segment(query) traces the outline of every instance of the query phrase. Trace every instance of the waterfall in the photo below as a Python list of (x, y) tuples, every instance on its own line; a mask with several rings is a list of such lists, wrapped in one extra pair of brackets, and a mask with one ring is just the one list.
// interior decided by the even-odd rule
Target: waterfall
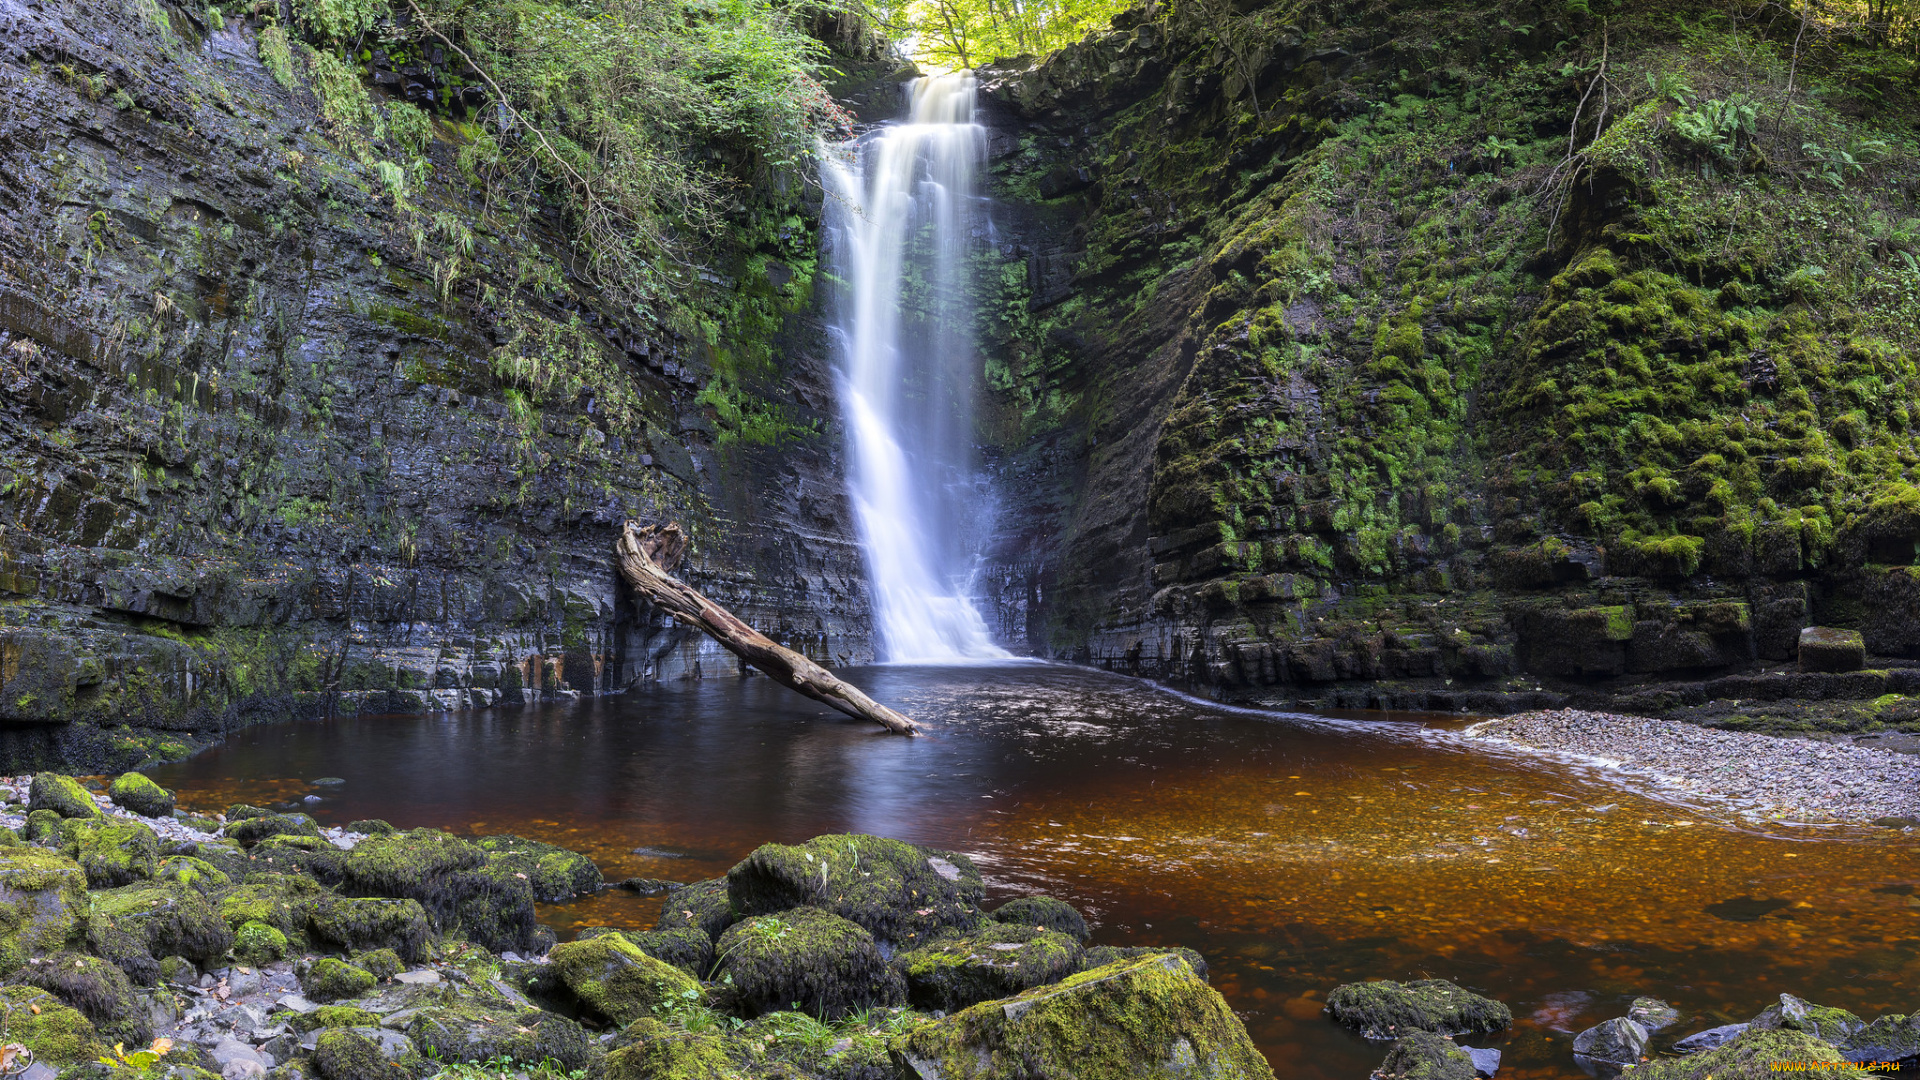
[(992, 508), (973, 463), (972, 389), (977, 358), (972, 346), (966, 263), (974, 214), (976, 171), (984, 157), (985, 129), (972, 122), (975, 84), (965, 72), (916, 80), (906, 120), (885, 125), (828, 157), (826, 228), (830, 323), (848, 451), (849, 490), (865, 550), (883, 659), (892, 662), (948, 663), (1009, 657), (992, 643), (985, 623), (969, 597)]

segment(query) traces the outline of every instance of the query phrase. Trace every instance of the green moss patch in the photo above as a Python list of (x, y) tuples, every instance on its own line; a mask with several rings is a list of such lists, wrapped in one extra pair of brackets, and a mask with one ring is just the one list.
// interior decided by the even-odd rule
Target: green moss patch
[(915, 1008), (951, 1012), (981, 1001), (1008, 996), (1061, 978), (1078, 970), (1083, 951), (1075, 937), (1035, 926), (991, 922), (969, 933), (940, 936), (931, 944), (900, 954), (898, 962), (906, 977), (909, 1000)]
[(703, 997), (699, 983), (679, 969), (647, 955), (619, 934), (609, 934), (585, 941), (576, 941), (557, 946), (550, 953), (551, 963), (562, 983), (582, 1004), (616, 1023), (624, 1024), (685, 1001), (697, 1001)]
[(1425, 1031), (1448, 1036), (1495, 1031), (1510, 1025), (1512, 1013), (1504, 1004), (1471, 992), (1444, 980), (1427, 979), (1401, 983), (1388, 980), (1347, 984), (1334, 989), (1328, 996), (1327, 1009), (1333, 1019), (1373, 1039), (1394, 1039), (1413, 1031)]
[(985, 892), (978, 871), (964, 855), (916, 847), (897, 840), (861, 834), (818, 836), (799, 846), (763, 845), (727, 873), (731, 905), (741, 914), (772, 914), (795, 907), (817, 907), (861, 925), (877, 938), (907, 946), (942, 928), (971, 929), (983, 919), (978, 906)]
[(800, 907), (770, 915), (745, 918), (728, 929), (716, 943), (717, 969), (728, 988), (726, 999), (730, 1010), (746, 1017), (791, 1007), (824, 1018), (840, 1018), (856, 1010), (901, 1004), (905, 999), (905, 985), (880, 951), (873, 936), (861, 926), (817, 908)]

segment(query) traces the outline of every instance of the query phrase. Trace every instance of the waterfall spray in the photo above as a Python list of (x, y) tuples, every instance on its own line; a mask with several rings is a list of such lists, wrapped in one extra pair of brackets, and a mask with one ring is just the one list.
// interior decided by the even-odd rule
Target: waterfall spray
[(955, 662), (1009, 657), (995, 645), (969, 595), (991, 509), (973, 464), (972, 390), (974, 361), (965, 275), (974, 212), (976, 172), (984, 155), (985, 129), (972, 122), (974, 86), (970, 73), (917, 79), (906, 121), (886, 125), (853, 144), (851, 160), (826, 165), (829, 280), (834, 291), (830, 308), (842, 410), (848, 440), (850, 493), (864, 544), (884, 659), (893, 662)]

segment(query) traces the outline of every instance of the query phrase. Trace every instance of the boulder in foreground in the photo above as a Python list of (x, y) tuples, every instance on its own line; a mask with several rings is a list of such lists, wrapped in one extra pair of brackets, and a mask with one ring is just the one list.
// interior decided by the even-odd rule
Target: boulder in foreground
[(891, 1048), (903, 1075), (928, 1080), (1023, 1080), (1034, 1077), (1073, 1077), (1077, 1080), (1180, 1080), (1202, 1076), (1214, 1080), (1269, 1080), (1274, 1074), (1225, 1000), (1176, 955), (1165, 954), (1107, 965), (1007, 999), (985, 1002), (901, 1036)]

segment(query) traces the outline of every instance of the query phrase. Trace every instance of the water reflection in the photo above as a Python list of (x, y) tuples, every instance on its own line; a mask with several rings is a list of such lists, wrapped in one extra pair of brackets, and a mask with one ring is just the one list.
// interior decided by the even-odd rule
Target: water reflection
[[(1621, 1012), (1636, 993), (1662, 995), (1689, 1014), (1670, 1036), (1749, 1016), (1784, 990), (1868, 1014), (1911, 1009), (1910, 988), (1920, 984), (1920, 855), (1901, 837), (1852, 828), (1770, 836), (1578, 767), (1459, 745), (1445, 723), (1281, 717), (1218, 708), (1096, 672), (1031, 666), (981, 669), (874, 668), (854, 679), (930, 728), (926, 739), (888, 737), (758, 680), (660, 685), (616, 700), (429, 718), (365, 718), (253, 730), (157, 777), (199, 807), (323, 796), (308, 809), (330, 824), (364, 817), (478, 833), (517, 832), (586, 851), (608, 874), (692, 880), (720, 873), (759, 843), (855, 829), (967, 851), (981, 861), (997, 897), (1041, 889), (1075, 901), (1097, 922), (1097, 942), (1189, 944), (1214, 961), (1214, 980), (1285, 1075), (1333, 1079), (1365, 1075), (1383, 1051), (1332, 1028), (1318, 1013), (1326, 989), (1357, 977), (1447, 977), (1508, 1001), (1519, 1018), (1501, 1076), (1574, 1077), (1567, 1033)], [(660, 901), (615, 891), (543, 915), (557, 926), (650, 924)], [(341, 788), (310, 787), (322, 775), (346, 778)]]

